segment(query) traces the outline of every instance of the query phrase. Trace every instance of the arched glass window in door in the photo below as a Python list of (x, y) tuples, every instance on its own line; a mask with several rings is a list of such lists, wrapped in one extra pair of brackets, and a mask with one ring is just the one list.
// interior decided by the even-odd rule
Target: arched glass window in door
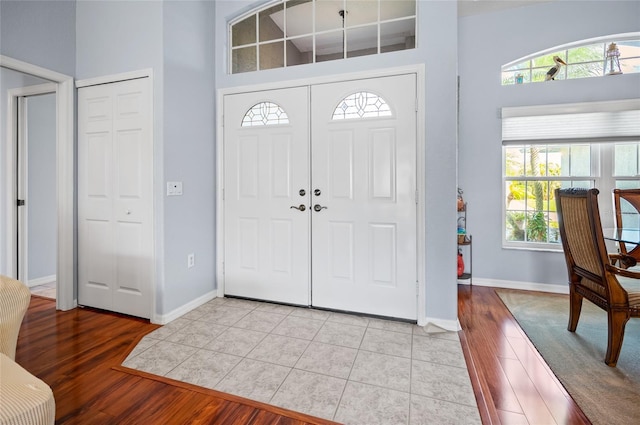
[(392, 116), (391, 110), (388, 103), (381, 97), (373, 93), (361, 91), (349, 95), (341, 100), (338, 104), (333, 113), (332, 120), (354, 119)]
[(276, 104), (271, 102), (262, 102), (255, 105), (248, 110), (244, 116), (241, 125), (242, 127), (271, 125), (282, 124), (288, 124), (289, 120), (287, 115), (283, 108)]

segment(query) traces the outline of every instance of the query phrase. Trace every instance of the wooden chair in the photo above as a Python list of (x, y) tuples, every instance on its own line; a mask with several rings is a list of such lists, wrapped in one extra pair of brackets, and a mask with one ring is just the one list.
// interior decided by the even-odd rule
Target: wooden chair
[(632, 317), (640, 317), (640, 274), (614, 266), (610, 262), (603, 236), (597, 200), (598, 189), (573, 189), (556, 189), (555, 193), (560, 233), (568, 270), (570, 290), (570, 310), (568, 330), (575, 333), (581, 310), (583, 297), (587, 299), (607, 312), (608, 320), (608, 337), (605, 364), (615, 367), (621, 350), (626, 323)]
[[(615, 211), (615, 219), (616, 227), (638, 227), (638, 222), (632, 223), (634, 224), (625, 223), (623, 219), (625, 208), (626, 202), (635, 209), (638, 214), (640, 214), (640, 189), (613, 189), (613, 200)], [(631, 267), (637, 264), (640, 260), (640, 245), (630, 245), (631, 249), (623, 242), (619, 242), (619, 253), (622, 259), (627, 261), (621, 261), (621, 267), (626, 268)]]

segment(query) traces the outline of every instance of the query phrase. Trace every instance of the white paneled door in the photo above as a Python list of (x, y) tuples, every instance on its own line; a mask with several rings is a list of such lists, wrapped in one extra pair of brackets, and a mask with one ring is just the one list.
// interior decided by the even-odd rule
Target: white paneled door
[(153, 206), (152, 189), (153, 183), (150, 90), (148, 77), (128, 81), (78, 88), (78, 265), (79, 271), (78, 300), (79, 304), (147, 318), (151, 318), (151, 285), (153, 269)]
[(224, 96), (224, 144), (225, 182), (224, 192), (225, 240), (224, 266), (225, 294), (309, 306), (309, 265), (310, 217), (308, 207), (309, 202), (308, 87), (302, 87)]
[(396, 76), (224, 96), (224, 198), (225, 294), (289, 303), (416, 320), (417, 315), (416, 216), (416, 74)]

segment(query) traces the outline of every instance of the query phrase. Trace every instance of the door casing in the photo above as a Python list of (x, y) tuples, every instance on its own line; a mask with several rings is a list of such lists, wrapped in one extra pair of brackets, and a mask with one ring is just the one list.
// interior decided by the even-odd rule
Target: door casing
[[(236, 94), (257, 91), (289, 88), (298, 86), (340, 82), (391, 76), (412, 73), (416, 74), (416, 108), (417, 112), (424, 111), (425, 101), (424, 97), (425, 71), (423, 64), (355, 73), (332, 75), (307, 79), (219, 89), (217, 93), (217, 122), (216, 147), (217, 185), (216, 234), (217, 263), (216, 274), (218, 297), (224, 297), (224, 158), (223, 127), (224, 105), (223, 101), (225, 95)], [(417, 319), (418, 325), (423, 326), (427, 324), (426, 314), (425, 285), (425, 188), (425, 117), (418, 112), (416, 124), (417, 153), (416, 170), (417, 180), (416, 184), (417, 194), (417, 221), (416, 225), (417, 233)]]
[[(77, 276), (75, 267), (74, 196), (75, 171), (74, 154), (74, 123), (73, 78), (69, 76), (6, 56), (0, 54), (0, 67), (9, 69), (52, 81), (55, 85), (56, 99), (56, 166), (57, 180), (56, 184), (57, 210), (57, 265), (56, 270), (57, 282), (56, 308), (60, 310), (70, 310), (77, 306), (74, 291)], [(16, 152), (14, 143), (6, 143), (6, 149), (6, 197), (7, 229), (16, 229), (17, 213), (13, 205), (16, 199)], [(17, 277), (14, 239), (11, 237), (6, 240), (6, 263), (7, 273), (13, 277)], [(8, 117), (15, 117), (17, 102), (15, 97), (9, 97)], [(15, 140), (16, 129), (15, 125), (7, 125), (7, 141)]]

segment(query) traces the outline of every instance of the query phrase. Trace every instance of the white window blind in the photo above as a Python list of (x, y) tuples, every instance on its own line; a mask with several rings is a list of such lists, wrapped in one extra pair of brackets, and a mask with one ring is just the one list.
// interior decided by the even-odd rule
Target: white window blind
[(513, 107), (502, 108), (502, 145), (517, 144), (560, 143), (569, 143), (586, 142), (593, 143), (635, 141), (640, 140), (640, 98), (616, 101)]

